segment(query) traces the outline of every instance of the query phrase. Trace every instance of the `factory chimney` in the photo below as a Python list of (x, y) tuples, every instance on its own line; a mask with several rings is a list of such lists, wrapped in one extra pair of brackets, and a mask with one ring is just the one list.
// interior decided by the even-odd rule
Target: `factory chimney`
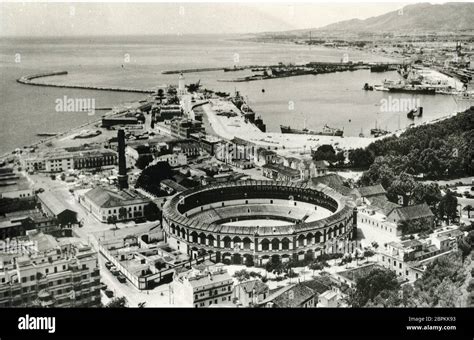
[(119, 168), (118, 181), (118, 185), (120, 189), (127, 189), (128, 187), (128, 179), (126, 166), (125, 149), (125, 135), (124, 130), (120, 129), (119, 128), (117, 136), (118, 142), (118, 162)]

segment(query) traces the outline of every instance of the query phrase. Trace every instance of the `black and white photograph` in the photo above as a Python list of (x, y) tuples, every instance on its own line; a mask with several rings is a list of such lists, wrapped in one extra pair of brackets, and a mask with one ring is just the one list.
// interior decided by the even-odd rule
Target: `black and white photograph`
[[(473, 338), (474, 330), (463, 323), (474, 307), (474, 2), (407, 1), (285, 2), (108, 2), (0, 1), (0, 309), (1, 313), (0, 340), (10, 336), (73, 335), (69, 319), (85, 317), (107, 328), (138, 327), (140, 313), (147, 313), (147, 323), (167, 329), (161, 315), (166, 314), (170, 323), (174, 316), (238, 313), (246, 316), (249, 326), (257, 316), (266, 317), (265, 326), (272, 329), (271, 317), (277, 308), (286, 311), (287, 324), (295, 328), (316, 327), (318, 317), (351, 319), (347, 313), (390, 319), (385, 310), (405, 315), (392, 318), (395, 335)], [(247, 334), (246, 325), (221, 323), (226, 335)], [(126, 326), (117, 315), (115, 327), (110, 313), (135, 315)], [(189, 335), (185, 322), (172, 325)], [(306, 313), (304, 324), (292, 313)], [(275, 333), (282, 319), (274, 319)], [(310, 338), (321, 333), (305, 333)]]

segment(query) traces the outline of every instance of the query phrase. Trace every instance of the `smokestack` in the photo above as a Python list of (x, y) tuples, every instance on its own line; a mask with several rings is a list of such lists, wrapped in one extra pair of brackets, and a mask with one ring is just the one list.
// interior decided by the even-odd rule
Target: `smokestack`
[(126, 166), (125, 149), (125, 135), (124, 130), (120, 129), (118, 132), (117, 136), (118, 142), (118, 161), (119, 169), (118, 180), (118, 184), (120, 189), (127, 189), (128, 187), (128, 179)]

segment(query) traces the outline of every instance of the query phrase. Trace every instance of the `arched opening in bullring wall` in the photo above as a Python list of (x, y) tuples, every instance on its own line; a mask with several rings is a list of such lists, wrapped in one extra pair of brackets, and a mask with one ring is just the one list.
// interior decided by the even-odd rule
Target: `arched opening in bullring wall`
[(302, 234), (301, 233), (298, 237), (298, 245), (299, 247), (303, 247), (304, 245), (305, 236)]
[(200, 233), (199, 236), (199, 243), (205, 245), (206, 243), (206, 235), (204, 233)]
[(319, 231), (317, 231), (314, 236), (315, 240), (315, 243), (320, 243), (322, 240), (322, 233)]
[(191, 241), (194, 243), (198, 243), (198, 235), (196, 231), (193, 231), (191, 234)]
[(243, 249), (246, 249), (247, 250), (251, 248), (252, 240), (251, 242), (250, 238), (246, 237), (242, 240), (243, 244)]
[(271, 244), (272, 250), (279, 250), (280, 244), (280, 243), (279, 239), (275, 238), (271, 241)]
[(254, 264), (254, 260), (252, 255), (248, 254), (244, 254), (243, 259), (244, 257), (244, 264), (248, 266), (253, 266)]
[(234, 253), (232, 259), (232, 263), (237, 265), (242, 264), (242, 256), (238, 253)]
[(225, 236), (223, 239), (224, 244), (224, 248), (231, 248), (231, 241), (232, 241), (230, 237), (229, 236)]
[(283, 238), (281, 242), (282, 246), (282, 249), (285, 250), (289, 250), (290, 246), (290, 241), (287, 237)]
[(261, 241), (261, 246), (263, 251), (267, 251), (270, 250), (270, 241), (266, 238)]

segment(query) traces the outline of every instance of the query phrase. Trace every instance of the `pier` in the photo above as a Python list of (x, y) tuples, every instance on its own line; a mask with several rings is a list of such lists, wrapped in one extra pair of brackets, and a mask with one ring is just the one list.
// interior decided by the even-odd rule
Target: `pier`
[(16, 80), (19, 83), (29, 85), (50, 87), (63, 88), (81, 89), (88, 90), (111, 91), (120, 92), (127, 92), (140, 93), (151, 94), (156, 92), (155, 90), (147, 89), (130, 88), (122, 87), (113, 87), (103, 86), (87, 85), (67, 84), (51, 83), (52, 82), (45, 83), (41, 83), (33, 80), (47, 77), (65, 75), (69, 73), (66, 71), (56, 71), (58, 72), (39, 73), (41, 74), (27, 75), (23, 76)]

